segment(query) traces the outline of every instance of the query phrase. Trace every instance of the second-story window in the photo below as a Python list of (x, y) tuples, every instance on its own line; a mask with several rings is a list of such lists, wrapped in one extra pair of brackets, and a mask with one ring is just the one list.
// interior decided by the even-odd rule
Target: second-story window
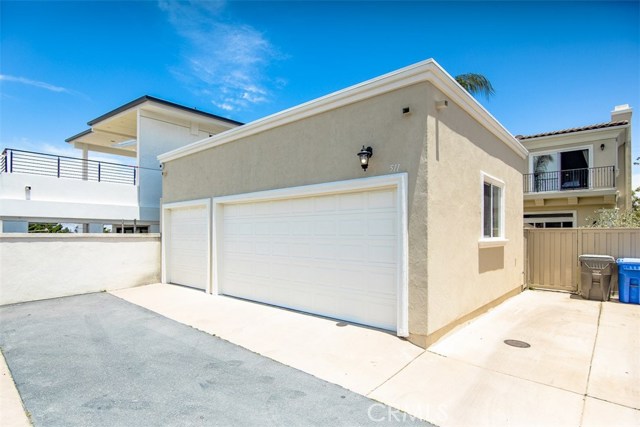
[(570, 149), (553, 152), (535, 152), (531, 154), (530, 161), (530, 171), (531, 175), (526, 178), (525, 183), (527, 192), (538, 192), (572, 190), (589, 188), (591, 178), (590, 174), (591, 154), (589, 148), (581, 148), (577, 149)]

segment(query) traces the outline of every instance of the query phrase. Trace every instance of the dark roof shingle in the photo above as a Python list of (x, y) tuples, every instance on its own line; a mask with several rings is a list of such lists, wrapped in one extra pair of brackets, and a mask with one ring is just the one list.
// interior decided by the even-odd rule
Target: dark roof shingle
[(558, 135), (577, 132), (591, 130), (606, 128), (625, 125), (629, 124), (628, 120), (621, 120), (623, 121), (618, 121), (595, 124), (585, 126), (554, 131), (524, 136), (520, 135), (514, 136), (519, 140), (524, 140), (548, 136)]

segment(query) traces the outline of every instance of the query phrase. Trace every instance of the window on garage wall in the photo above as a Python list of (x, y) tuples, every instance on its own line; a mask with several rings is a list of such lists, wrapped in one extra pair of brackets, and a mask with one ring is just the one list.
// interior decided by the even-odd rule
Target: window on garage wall
[(504, 231), (504, 182), (483, 173), (482, 202), (482, 239), (501, 239), (505, 238)]

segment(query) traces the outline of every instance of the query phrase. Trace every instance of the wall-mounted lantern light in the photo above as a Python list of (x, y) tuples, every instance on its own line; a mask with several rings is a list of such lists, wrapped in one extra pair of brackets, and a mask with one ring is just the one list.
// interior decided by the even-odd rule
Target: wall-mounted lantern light
[(366, 147), (363, 145), (361, 150), (357, 154), (360, 159), (360, 164), (364, 171), (366, 171), (368, 167), (369, 160), (372, 156), (373, 152), (372, 147)]
[(601, 152), (602, 150), (603, 152), (605, 148), (605, 144), (604, 143), (600, 145)]

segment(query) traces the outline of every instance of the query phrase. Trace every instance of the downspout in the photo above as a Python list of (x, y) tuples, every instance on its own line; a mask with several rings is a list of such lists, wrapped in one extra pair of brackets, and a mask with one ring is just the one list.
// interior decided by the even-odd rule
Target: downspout
[(632, 153), (631, 149), (632, 145), (631, 140), (631, 120), (629, 120), (629, 124), (626, 129), (625, 152), (625, 183), (628, 183), (626, 188), (629, 188), (631, 192), (628, 194), (626, 194), (625, 201), (625, 210), (630, 210), (632, 207), (632, 202), (634, 191), (632, 177), (633, 177), (632, 170), (633, 163), (632, 160)]

